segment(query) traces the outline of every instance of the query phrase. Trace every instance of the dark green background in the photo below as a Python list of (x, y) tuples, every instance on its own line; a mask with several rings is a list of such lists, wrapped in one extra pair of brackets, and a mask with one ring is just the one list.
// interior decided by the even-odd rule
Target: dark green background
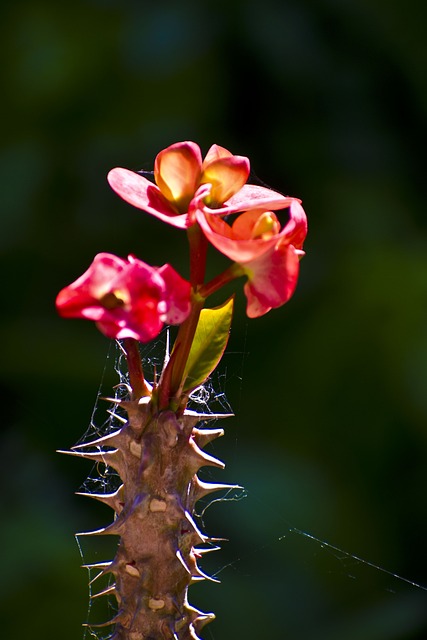
[[(294, 527), (408, 579), (427, 585), (427, 281), (426, 176), (427, 47), (425, 2), (410, 0), (285, 0), (197, 2), (59, 1), (8, 2), (1, 10), (2, 138), (0, 157), (2, 229), (2, 473), (1, 581), (2, 635), (5, 639), (79, 640), (87, 609), (87, 581), (72, 533), (108, 523), (109, 511), (75, 495), (90, 465), (53, 453), (76, 442), (88, 425), (109, 343), (90, 323), (60, 320), (53, 309), (56, 292), (83, 272), (97, 252), (134, 253), (153, 265), (168, 261), (187, 275), (185, 235), (124, 204), (109, 188), (104, 178), (110, 167), (151, 168), (156, 152), (175, 141), (196, 140), (204, 151), (215, 142), (250, 158), (253, 170), (266, 184), (302, 199), (309, 217), (310, 230), (297, 293), (288, 305), (257, 320), (246, 320), (240, 282), (229, 355), (224, 359), (225, 389), (237, 416), (226, 425), (227, 436), (213, 449), (228, 462), (223, 478), (246, 485), (249, 497), (237, 503), (215, 504), (205, 516), (208, 531), (231, 541), (203, 566), (219, 573), (224, 584), (192, 587), (191, 602), (217, 613), (218, 619), (205, 630), (205, 639), (420, 640), (427, 636), (427, 593), (292, 531)], [(114, 384), (111, 361), (107, 362), (107, 383)]]

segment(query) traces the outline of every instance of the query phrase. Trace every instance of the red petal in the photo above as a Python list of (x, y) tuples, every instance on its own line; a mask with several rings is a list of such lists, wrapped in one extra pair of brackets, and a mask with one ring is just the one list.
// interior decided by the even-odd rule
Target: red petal
[(267, 240), (261, 239), (252, 239), (248, 240), (236, 239), (232, 238), (232, 229), (220, 217), (213, 215), (207, 215), (200, 211), (196, 213), (197, 220), (203, 232), (210, 242), (214, 246), (222, 253), (234, 261), (240, 263), (245, 262), (245, 263), (258, 257), (272, 248), (277, 242), (279, 236), (273, 236)]
[(180, 324), (186, 319), (190, 312), (191, 306), (191, 302), (190, 298), (191, 292), (191, 287), (190, 283), (182, 278), (168, 263), (157, 270), (164, 280), (166, 288), (165, 297), (167, 304), (167, 311), (163, 320), (169, 324)]
[(284, 229), (285, 234), (290, 244), (294, 245), (297, 249), (301, 249), (307, 233), (307, 218), (304, 210), (299, 201), (294, 200), (290, 207), (290, 218)]
[(99, 320), (101, 312), (99, 302), (100, 298), (109, 291), (111, 281), (126, 267), (126, 261), (112, 254), (105, 253), (101, 253), (96, 255), (90, 267), (74, 282), (62, 290), (58, 295), (56, 301), (56, 306), (59, 313), (62, 317), (74, 318), (83, 317), (95, 320)]
[(244, 287), (244, 292), (247, 298), (247, 316), (253, 318), (263, 315), (272, 309), (282, 306), (290, 299), (294, 292), (297, 283), (299, 271), (299, 256), (293, 246), (283, 243), (270, 252), (255, 260), (242, 266), (247, 270), (248, 280)]

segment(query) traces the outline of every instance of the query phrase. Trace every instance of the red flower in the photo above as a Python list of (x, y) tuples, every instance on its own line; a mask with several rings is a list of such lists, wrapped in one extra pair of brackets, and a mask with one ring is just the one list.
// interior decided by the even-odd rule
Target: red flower
[(85, 318), (95, 321), (97, 326), (107, 337), (119, 339), (132, 338), (146, 342), (156, 337), (162, 328), (164, 322), (172, 324), (181, 324), (190, 313), (190, 284), (186, 281), (168, 264), (160, 268), (152, 267), (132, 256), (125, 260), (114, 255), (106, 253), (101, 253), (96, 256), (87, 271), (79, 278), (59, 293), (56, 302), (57, 310), (61, 316), (71, 318)]
[(154, 174), (155, 184), (135, 172), (122, 168), (112, 169), (108, 175), (108, 181), (113, 190), (128, 203), (153, 215), (165, 222), (179, 228), (186, 228), (195, 223), (195, 211), (200, 205), (200, 201), (214, 213), (223, 215), (263, 207), (274, 210), (286, 207), (289, 203), (287, 198), (267, 188), (246, 184), (250, 169), (249, 161), (246, 157), (235, 156), (222, 147), (215, 145), (211, 146), (203, 162), (200, 149), (194, 142), (187, 141), (173, 144), (159, 153), (155, 159)]
[(206, 237), (221, 252), (239, 265), (236, 274), (247, 276), (248, 280), (243, 288), (247, 299), (247, 316), (252, 317), (262, 316), (272, 308), (279, 307), (289, 300), (296, 287), (299, 271), (299, 260), (304, 254), (302, 247), (307, 231), (307, 222), (305, 213), (299, 201), (294, 199), (290, 205), (290, 219), (282, 230), (274, 212), (257, 209), (240, 214), (231, 226), (219, 217), (211, 215), (206, 210), (197, 212), (196, 217)]

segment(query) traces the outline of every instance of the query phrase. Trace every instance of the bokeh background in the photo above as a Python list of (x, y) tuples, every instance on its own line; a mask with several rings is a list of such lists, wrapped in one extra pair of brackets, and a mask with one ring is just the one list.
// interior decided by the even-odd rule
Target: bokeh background
[(196, 140), (205, 152), (214, 141), (250, 159), (254, 173), (268, 185), (302, 199), (311, 223), (298, 290), (290, 304), (258, 320), (246, 320), (240, 283), (230, 347), (218, 383), (238, 416), (225, 424), (227, 435), (213, 450), (228, 463), (222, 478), (246, 485), (246, 499), (212, 505), (204, 516), (209, 533), (231, 539), (204, 567), (219, 574), (223, 584), (193, 586), (190, 600), (218, 616), (203, 632), (207, 640), (276, 638), (310, 640), (417, 640), (427, 638), (427, 592), (390, 574), (427, 586), (427, 254), (425, 157), (427, 98), (425, 4), (419, 0), (219, 0), (214, 3), (130, 0), (18, 1), (1, 6), (2, 97), (1, 180), (2, 342), (1, 346), (2, 444), (1, 608), (3, 638), (81, 639), (88, 609), (87, 578), (72, 533), (104, 525), (111, 516), (106, 508), (74, 495), (90, 469), (88, 463), (55, 455), (55, 449), (72, 446), (87, 429), (103, 370), (107, 386), (116, 382), (108, 341), (89, 323), (57, 319), (54, 308), (55, 293), (83, 272), (97, 252), (134, 253), (152, 264), (170, 263), (188, 274), (185, 235), (129, 207), (110, 191), (104, 176), (112, 166), (151, 169), (156, 152), (175, 141)]

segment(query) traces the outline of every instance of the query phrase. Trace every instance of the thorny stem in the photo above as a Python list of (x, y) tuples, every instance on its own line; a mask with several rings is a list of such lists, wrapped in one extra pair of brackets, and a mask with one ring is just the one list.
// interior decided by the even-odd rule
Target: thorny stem
[(147, 385), (144, 377), (141, 358), (138, 345), (138, 341), (132, 338), (126, 338), (124, 341), (124, 348), (126, 356), (128, 368), (130, 383), (132, 390), (132, 399), (137, 401), (142, 397), (150, 395), (150, 391)]

